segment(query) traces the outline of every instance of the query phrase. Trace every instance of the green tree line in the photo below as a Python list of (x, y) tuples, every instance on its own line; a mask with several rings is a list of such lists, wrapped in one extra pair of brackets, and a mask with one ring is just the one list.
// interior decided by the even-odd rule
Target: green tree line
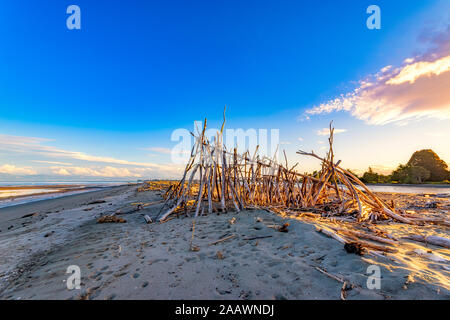
[(448, 171), (448, 166), (435, 152), (430, 149), (426, 149), (414, 152), (407, 164), (401, 164), (389, 175), (384, 175), (376, 173), (369, 167), (368, 171), (362, 175), (361, 180), (366, 183), (394, 183), (415, 184), (433, 182), (441, 182), (448, 183), (450, 179), (450, 171)]

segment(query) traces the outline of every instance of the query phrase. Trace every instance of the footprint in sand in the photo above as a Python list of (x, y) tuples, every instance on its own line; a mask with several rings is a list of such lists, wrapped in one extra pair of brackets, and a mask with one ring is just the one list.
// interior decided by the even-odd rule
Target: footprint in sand
[(117, 294), (112, 294), (108, 295), (105, 299), (106, 300), (111, 300), (115, 299), (116, 295)]
[(216, 287), (216, 291), (221, 295), (225, 295), (230, 294), (233, 292), (230, 290), (225, 290), (217, 288)]

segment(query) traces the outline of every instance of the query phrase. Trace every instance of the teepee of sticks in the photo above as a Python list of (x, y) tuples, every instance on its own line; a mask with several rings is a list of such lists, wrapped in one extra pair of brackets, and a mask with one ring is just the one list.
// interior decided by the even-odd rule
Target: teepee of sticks
[[(342, 243), (347, 252), (387, 258), (403, 266), (415, 276), (435, 283), (445, 288), (450, 288), (446, 266), (447, 260), (438, 254), (430, 253), (429, 248), (410, 243), (413, 240), (450, 249), (450, 239), (440, 236), (450, 223), (445, 215), (408, 213), (400, 208), (396, 210), (393, 202), (387, 203), (369, 190), (355, 175), (341, 167), (333, 152), (333, 139), (334, 129), (330, 123), (329, 150), (324, 158), (313, 152), (297, 151), (299, 155), (316, 158), (321, 164), (321, 169), (317, 175), (312, 176), (298, 172), (297, 165), (290, 167), (284, 152), (284, 163), (280, 163), (276, 158), (259, 157), (256, 150), (252, 155), (249, 151), (239, 154), (236, 149), (227, 150), (223, 142), (225, 118), (222, 126), (211, 142), (206, 137), (206, 119), (201, 130), (194, 134), (195, 142), (181, 180), (171, 183), (164, 195), (163, 204), (156, 219), (162, 222), (169, 220), (169, 216), (173, 214), (191, 216), (207, 215), (234, 210), (238, 212), (244, 209), (263, 209), (284, 217), (297, 219), (315, 226), (316, 230)], [(429, 230), (442, 230), (435, 234), (428, 236)], [(152, 190), (153, 186), (149, 184), (143, 188)], [(415, 224), (414, 229), (409, 228), (406, 224)], [(193, 235), (195, 225), (193, 220)], [(426, 263), (423, 259), (431, 261)]]
[(348, 216), (358, 221), (392, 219), (406, 223), (414, 223), (413, 221), (396, 213), (393, 205), (389, 205), (372, 193), (355, 175), (339, 166), (340, 161), (334, 162), (333, 143), (334, 128), (330, 122), (329, 151), (324, 159), (313, 152), (297, 151), (298, 154), (317, 158), (323, 164), (318, 177), (314, 177), (294, 170), (297, 164), (290, 168), (284, 152), (285, 164), (279, 163), (276, 158), (260, 157), (257, 153), (258, 147), (252, 156), (248, 151), (239, 155), (236, 149), (226, 150), (223, 140), (223, 133), (225, 122), (225, 116), (223, 124), (211, 143), (206, 136), (206, 118), (202, 129), (194, 135), (195, 143), (181, 180), (169, 188), (165, 195), (165, 201), (158, 216), (159, 221), (166, 219), (169, 215), (182, 213), (195, 216), (228, 211), (231, 207), (238, 212), (243, 209), (258, 208), (273, 210), (313, 211), (330, 216)]

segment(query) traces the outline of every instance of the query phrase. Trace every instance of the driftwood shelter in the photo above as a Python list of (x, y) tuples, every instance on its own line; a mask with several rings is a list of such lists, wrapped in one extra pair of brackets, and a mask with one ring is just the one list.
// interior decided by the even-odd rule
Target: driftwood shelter
[[(417, 269), (409, 257), (412, 253), (420, 259), (427, 259), (447, 265), (443, 270), (432, 270), (435, 280), (445, 287), (450, 288), (448, 277), (448, 260), (415, 243), (423, 243), (450, 249), (450, 239), (438, 236), (427, 237), (420, 234), (411, 234), (408, 228), (399, 229), (396, 237), (389, 233), (389, 225), (411, 226), (415, 228), (431, 226), (445, 229), (450, 225), (450, 221), (445, 217), (428, 216), (408, 213), (404, 210), (397, 210), (393, 201), (388, 203), (375, 194), (353, 174), (340, 166), (341, 160), (336, 161), (333, 149), (333, 127), (330, 123), (329, 148), (324, 159), (313, 152), (298, 151), (297, 154), (315, 158), (322, 164), (318, 177), (300, 173), (297, 168), (298, 164), (290, 167), (284, 152), (284, 163), (280, 163), (276, 158), (261, 157), (248, 151), (240, 155), (236, 149), (227, 150), (223, 141), (224, 120), (220, 131), (216, 133), (213, 141), (209, 141), (206, 136), (206, 118), (202, 129), (193, 135), (195, 142), (181, 179), (173, 183), (166, 183), (168, 187), (164, 195), (164, 201), (156, 220), (163, 223), (172, 215), (183, 215), (195, 217), (233, 211), (237, 212), (248, 209), (260, 209), (315, 225), (318, 231), (341, 242), (349, 253), (366, 254), (390, 259)], [(147, 189), (145, 185), (140, 190), (154, 189), (149, 181)]]

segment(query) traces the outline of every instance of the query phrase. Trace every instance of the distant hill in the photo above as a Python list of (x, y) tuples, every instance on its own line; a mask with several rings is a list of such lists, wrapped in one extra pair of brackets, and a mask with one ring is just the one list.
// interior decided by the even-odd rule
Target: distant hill
[(369, 170), (362, 175), (361, 179), (362, 181), (368, 183), (407, 183), (411, 184), (431, 182), (445, 182), (450, 180), (450, 173), (448, 170), (448, 166), (432, 149), (423, 149), (425, 150), (420, 150), (413, 153), (409, 161), (405, 165), (401, 164), (389, 175), (383, 175), (376, 173), (369, 167)]

